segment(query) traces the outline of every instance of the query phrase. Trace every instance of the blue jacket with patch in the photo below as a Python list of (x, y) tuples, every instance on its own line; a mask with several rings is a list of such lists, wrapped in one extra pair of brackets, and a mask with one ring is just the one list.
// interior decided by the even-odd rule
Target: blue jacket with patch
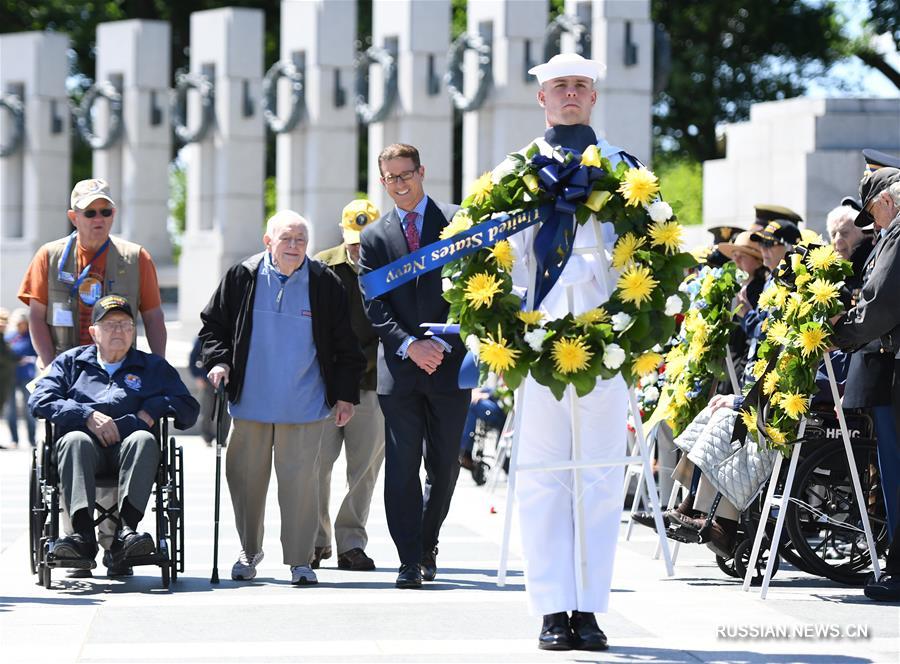
[(89, 432), (86, 425), (87, 419), (95, 410), (115, 419), (122, 440), (136, 430), (149, 430), (145, 422), (136, 416), (143, 409), (156, 421), (165, 416), (173, 416), (176, 429), (186, 429), (196, 422), (199, 412), (199, 405), (180, 378), (178, 372), (164, 358), (131, 348), (117, 371), (110, 377), (98, 362), (96, 345), (75, 347), (59, 355), (52, 364), (49, 373), (40, 380), (29, 399), (28, 405), (34, 416), (51, 420), (55, 425), (57, 438), (71, 431)]

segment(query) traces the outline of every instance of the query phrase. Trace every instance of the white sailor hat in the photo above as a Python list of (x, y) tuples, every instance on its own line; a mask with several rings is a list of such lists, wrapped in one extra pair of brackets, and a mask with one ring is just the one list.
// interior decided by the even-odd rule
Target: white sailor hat
[(531, 68), (528, 73), (537, 77), (539, 84), (557, 78), (569, 76), (583, 76), (595, 81), (606, 69), (605, 65), (595, 60), (586, 59), (580, 55), (573, 53), (563, 53), (554, 56), (547, 62)]

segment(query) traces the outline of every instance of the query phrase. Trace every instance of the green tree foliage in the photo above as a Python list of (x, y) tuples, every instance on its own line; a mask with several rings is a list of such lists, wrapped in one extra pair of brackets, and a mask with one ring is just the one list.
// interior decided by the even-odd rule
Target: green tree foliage
[(844, 56), (841, 18), (832, 0), (716, 0), (712, 2), (672, 2), (668, 0), (652, 0), (652, 20), (661, 24), (671, 38), (671, 74), (666, 89), (657, 96), (654, 116), (656, 149), (672, 151), (699, 161), (721, 156), (716, 137), (717, 124), (746, 119), (751, 103), (792, 97), (804, 94), (807, 81), (824, 74), (833, 63)]
[(686, 158), (669, 158), (656, 159), (653, 171), (658, 177), (662, 186), (662, 194), (666, 201), (670, 202), (675, 210), (679, 222), (686, 225), (701, 224), (703, 220), (702, 213), (703, 188), (702, 183), (702, 166), (699, 162)]

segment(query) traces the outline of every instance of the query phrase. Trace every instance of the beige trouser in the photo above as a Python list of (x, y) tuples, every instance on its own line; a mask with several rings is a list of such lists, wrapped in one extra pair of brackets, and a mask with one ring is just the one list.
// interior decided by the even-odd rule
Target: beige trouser
[[(692, 508), (703, 513), (708, 513), (717, 492), (715, 488), (702, 473)], [(688, 459), (687, 455), (683, 455), (672, 474), (673, 478), (685, 487), (690, 487), (695, 465)], [(723, 496), (716, 510), (716, 516), (726, 519), (738, 521), (740, 513), (734, 505)]]
[(320, 446), (325, 420), (302, 424), (274, 424), (234, 419), (228, 438), (226, 457), (226, 476), (232, 499), (237, 529), (243, 550), (249, 555), (262, 551), (266, 499), (273, 460), (278, 484), (278, 498), (281, 515), (281, 538), (284, 563), (291, 566), (307, 565), (313, 556), (318, 517), (318, 463)]
[(337, 427), (332, 419), (327, 420), (324, 429), (320, 454), (318, 531), (315, 543), (316, 547), (330, 546), (332, 539), (332, 526), (329, 511), (331, 480), (333, 465), (344, 446), (346, 461), (347, 493), (343, 500), (334, 523), (334, 533), (338, 555), (355, 548), (365, 549), (368, 541), (366, 525), (376, 480), (383, 462), (385, 437), (384, 420), (375, 391), (365, 390), (360, 392), (360, 404), (355, 407), (354, 416), (345, 427)]

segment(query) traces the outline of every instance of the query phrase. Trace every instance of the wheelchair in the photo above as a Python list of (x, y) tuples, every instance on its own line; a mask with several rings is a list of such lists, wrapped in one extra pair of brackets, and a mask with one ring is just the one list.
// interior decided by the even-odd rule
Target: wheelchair
[[(871, 562), (860, 518), (837, 417), (832, 410), (820, 410), (809, 413), (804, 440), (804, 449), (794, 479), (785, 517), (785, 526), (772, 574), (777, 573), (780, 558), (802, 571), (849, 585), (863, 585)], [(878, 480), (877, 452), (873, 424), (868, 414), (858, 411), (845, 414), (863, 494), (867, 497), (867, 509), (879, 557), (884, 556), (888, 545), (886, 520), (882, 495)], [(761, 510), (766, 489), (765, 484), (751, 506), (741, 514), (735, 548), (731, 558), (715, 557), (718, 567), (730, 577), (744, 578), (760, 519)], [(753, 586), (761, 583), (766, 566), (778, 508), (773, 508), (766, 523), (766, 532), (752, 578)], [(787, 470), (784, 464), (775, 493), (782, 494)], [(705, 532), (701, 528), (700, 541), (706, 541)]]
[[(160, 567), (163, 588), (168, 589), (171, 582), (177, 581), (177, 575), (184, 572), (184, 482), (183, 451), (168, 434), (169, 420), (162, 417), (152, 431), (160, 447), (160, 456), (150, 506), (155, 515), (156, 532), (154, 553), (127, 559), (130, 566), (155, 565)], [(96, 561), (80, 561), (57, 558), (53, 552), (59, 536), (60, 492), (58, 472), (56, 461), (54, 428), (51, 422), (46, 421), (44, 440), (39, 449), (32, 450), (32, 461), (29, 483), (29, 531), (31, 572), (39, 577), (37, 583), (49, 589), (52, 582), (52, 572), (55, 568), (78, 569), (95, 569)], [(107, 508), (97, 503), (94, 529), (107, 518), (119, 524), (114, 507)], [(117, 487), (117, 480), (114, 476), (98, 475), (97, 487)]]

